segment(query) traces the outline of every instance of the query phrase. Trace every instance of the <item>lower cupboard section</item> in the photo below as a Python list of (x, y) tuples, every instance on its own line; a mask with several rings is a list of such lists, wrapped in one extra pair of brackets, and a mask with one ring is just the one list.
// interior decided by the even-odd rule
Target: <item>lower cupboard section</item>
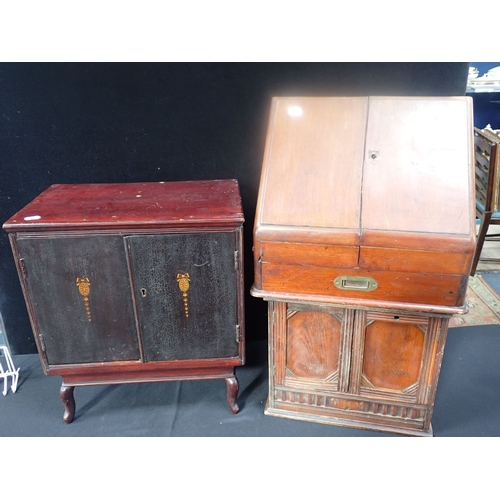
[(269, 328), (270, 354), (270, 390), (265, 414), (411, 435), (432, 435), (431, 420), (450, 316), (394, 310), (361, 308), (357, 309), (313, 303), (291, 303), (270, 301)]

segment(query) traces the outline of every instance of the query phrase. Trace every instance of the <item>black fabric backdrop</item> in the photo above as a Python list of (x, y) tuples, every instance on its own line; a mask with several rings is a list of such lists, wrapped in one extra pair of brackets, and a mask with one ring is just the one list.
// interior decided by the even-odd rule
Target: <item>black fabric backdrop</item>
[[(245, 228), (246, 331), (248, 341), (267, 338), (266, 304), (261, 300), (250, 297), (249, 292), (253, 277), (251, 248), (252, 230), (270, 101), (276, 95), (465, 95), (469, 63), (424, 63), (0, 63), (0, 220), (1, 224), (53, 183), (160, 181), (235, 178), (239, 181), (246, 221)], [(6, 231), (0, 232), (0, 308), (11, 350), (14, 354), (34, 354), (36, 350)]]

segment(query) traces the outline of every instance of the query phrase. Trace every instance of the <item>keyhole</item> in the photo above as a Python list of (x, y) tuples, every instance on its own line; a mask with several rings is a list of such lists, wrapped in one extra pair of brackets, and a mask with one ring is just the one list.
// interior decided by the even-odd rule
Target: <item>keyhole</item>
[(146, 295), (147, 293), (145, 288), (141, 288), (140, 292), (141, 292), (142, 297), (146, 297)]
[(371, 151), (370, 153), (370, 157), (372, 160), (376, 160), (378, 158), (379, 152), (377, 151)]

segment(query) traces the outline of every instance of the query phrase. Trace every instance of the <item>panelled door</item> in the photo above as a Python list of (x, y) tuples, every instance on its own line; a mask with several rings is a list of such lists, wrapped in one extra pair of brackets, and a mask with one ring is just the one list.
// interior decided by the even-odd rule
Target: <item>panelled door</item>
[(348, 391), (351, 341), (354, 311), (340, 308), (325, 308), (318, 306), (270, 302), (270, 313), (273, 319), (274, 328), (273, 343), (273, 364), (275, 385), (296, 389), (315, 390), (319, 388), (323, 390), (344, 392)]
[(318, 391), (327, 391), (408, 403), (414, 405), (426, 405), (431, 397), (430, 390), (436, 377), (437, 359), (440, 355), (439, 348), (443, 341), (443, 319), (418, 315), (406, 314), (397, 315), (389, 313), (279, 302), (270, 302), (273, 326), (273, 379), (275, 385), (292, 389)]
[(238, 346), (237, 261), (237, 232), (203, 232), (199, 233), (128, 236), (126, 240), (131, 266), (145, 361), (178, 360), (198, 358), (238, 357)]
[(126, 255), (122, 236), (83, 236), (79, 237), (21, 237), (17, 239), (21, 266), (31, 305), (30, 315), (48, 364), (53, 365), (90, 362), (133, 360), (140, 359), (139, 346)]

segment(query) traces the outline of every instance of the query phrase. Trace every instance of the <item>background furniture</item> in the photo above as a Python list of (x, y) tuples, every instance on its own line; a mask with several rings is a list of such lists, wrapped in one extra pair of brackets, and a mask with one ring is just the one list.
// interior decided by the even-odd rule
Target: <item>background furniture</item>
[(0, 345), (0, 379), (3, 379), (3, 387), (2, 394), (5, 396), (7, 393), (9, 385), (9, 378), (10, 380), (10, 387), (13, 393), (16, 393), (19, 377), (19, 368), (16, 369), (9, 350), (8, 346)]
[(4, 338), (3, 331), (4, 327), (2, 317), (0, 314), (0, 382), (3, 378), (3, 387), (2, 394), (7, 395), (10, 379), (10, 387), (12, 392), (16, 392), (19, 378), (19, 368), (16, 369), (9, 349)]
[(482, 130), (488, 126), (494, 129), (500, 128), (500, 75), (496, 69), (500, 66), (500, 62), (470, 62), (471, 72), (468, 79), (466, 94), (473, 99), (474, 115), (474, 126)]
[(227, 399), (232, 414), (238, 411), (237, 399), (238, 385), (233, 368), (245, 363), (244, 332), (242, 211), (238, 185), (235, 180), (162, 183), (94, 184), (53, 185), (5, 223), (4, 228), (9, 231), (16, 264), (45, 374), (62, 376), (60, 395), (65, 407), (64, 421), (70, 423), (75, 415), (74, 386), (195, 379), (226, 379)]
[(494, 258), (481, 257), (481, 255), (485, 241), (493, 241), (497, 240), (500, 234), (496, 233), (488, 233), (490, 225), (500, 225), (500, 214), (499, 210), (500, 198), (500, 148), (498, 147), (500, 143), (500, 137), (491, 131), (474, 128), (474, 149), (475, 171), (476, 193), (476, 214), (480, 224), (471, 272), (471, 276), (475, 274), (479, 261), (494, 263), (499, 263), (500, 259)]
[(474, 175), (470, 161), (473, 146), (472, 101), (469, 97), (441, 98), (389, 97), (278, 97), (272, 103), (254, 227), (254, 256), (255, 278), (252, 294), (269, 302), (269, 394), (266, 409), (268, 415), (413, 435), (432, 435), (432, 413), (450, 316), (466, 312), (465, 297), (475, 244)]

